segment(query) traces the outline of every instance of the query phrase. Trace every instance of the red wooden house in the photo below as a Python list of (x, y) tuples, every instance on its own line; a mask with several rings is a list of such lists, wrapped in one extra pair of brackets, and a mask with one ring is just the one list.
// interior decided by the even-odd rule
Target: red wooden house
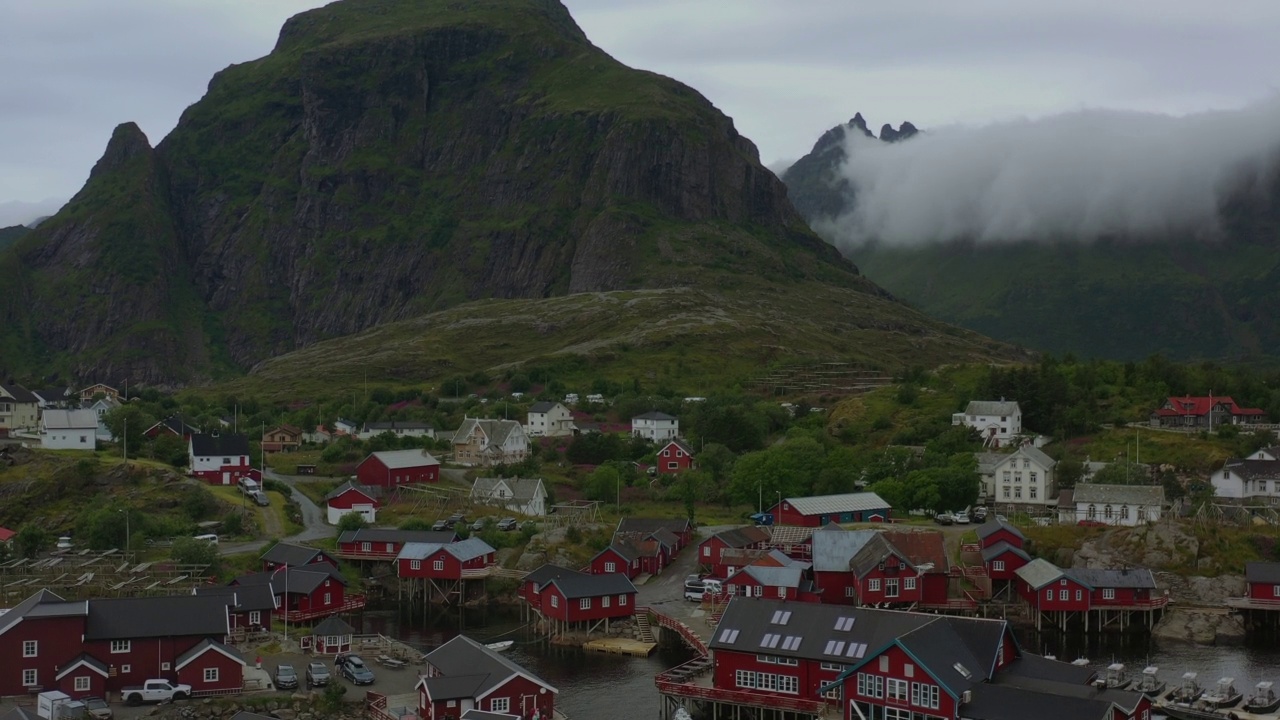
[(786, 498), (766, 511), (773, 516), (775, 525), (787, 525), (811, 527), (820, 527), (829, 523), (872, 522), (887, 522), (892, 514), (890, 505), (873, 492), (864, 492), (834, 495)]
[(165, 435), (171, 435), (189, 442), (192, 436), (201, 431), (192, 425), (180, 414), (174, 414), (154, 424), (143, 432), (145, 437), (152, 439)]
[(191, 475), (211, 484), (234, 485), (251, 470), (249, 443), (247, 437), (240, 435), (196, 434), (190, 437), (188, 444), (188, 461)]
[(686, 442), (678, 438), (673, 438), (657, 451), (656, 458), (656, 466), (659, 474), (678, 474), (693, 468), (693, 450)]
[(562, 575), (582, 574), (576, 570), (553, 564), (544, 564), (526, 575), (522, 580), (518, 590), (518, 596), (532, 607), (536, 609), (541, 607), (541, 589), (550, 581)]
[(1073, 568), (1066, 571), (1070, 577), (1090, 588), (1090, 609), (1111, 608), (1138, 608), (1163, 607), (1168, 597), (1158, 594), (1153, 574), (1148, 568), (1097, 569)]
[(624, 575), (629, 579), (633, 579), (641, 574), (641, 561), (642, 551), (628, 542), (616, 541), (593, 557), (589, 564), (589, 570), (591, 574), (619, 573)]
[(353, 627), (336, 616), (330, 616), (318, 623), (311, 631), (310, 639), (312, 651), (320, 655), (335, 655), (351, 652), (354, 631)]
[(823, 602), (831, 604), (856, 604), (858, 596), (856, 579), (850, 569), (850, 561), (878, 531), (872, 530), (845, 530), (834, 524), (830, 524), (812, 532), (810, 538), (813, 576)]
[(491, 713), (515, 715), (522, 718), (551, 718), (554, 713), (555, 700), (558, 690), (511, 660), (464, 636), (458, 636), (424, 656), (427, 668), (415, 687), (418, 697), (418, 715), (425, 720), (442, 720), (461, 717), (466, 711), (477, 710)]
[(918, 583), (921, 592), (919, 606), (923, 608), (948, 606), (949, 581), (951, 568), (945, 547), (943, 533), (931, 530), (918, 531), (890, 531), (883, 533), (884, 539), (911, 564), (918, 574)]
[(223, 598), (227, 604), (229, 617), (229, 634), (233, 636), (243, 632), (270, 631), (272, 616), (276, 609), (276, 592), (270, 583), (260, 585), (230, 586), (213, 586), (198, 588), (193, 593), (202, 596), (218, 596)]
[(1036, 558), (1017, 570), (1015, 574), (1018, 579), (1016, 586), (1018, 594), (1034, 608), (1046, 612), (1058, 611), (1077, 612), (1087, 612), (1090, 607), (1090, 597), (1092, 588), (1070, 576), (1066, 572), (1045, 560)]
[(382, 504), (376, 495), (380, 494), (372, 489), (361, 486), (348, 481), (327, 494), (325, 498), (327, 520), (329, 524), (336, 525), (340, 523), (343, 516), (349, 513), (357, 513), (368, 525), (376, 522), (377, 512)]
[(440, 462), (424, 450), (410, 449), (393, 451), (375, 452), (366, 457), (357, 467), (356, 473), (359, 484), (389, 488), (407, 484), (434, 483), (439, 482)]
[(177, 674), (177, 682), (192, 685), (193, 694), (217, 694), (222, 690), (233, 689), (239, 692), (243, 687), (245, 661), (235, 650), (222, 643), (212, 639), (206, 638), (176, 658), (173, 667)]
[(340, 533), (338, 540), (338, 556), (347, 559), (374, 560), (393, 560), (398, 557), (407, 543), (446, 544), (456, 542), (459, 538), (453, 530), (439, 531), (413, 531), (390, 529), (366, 528)]
[(1091, 569), (1062, 569), (1042, 559), (1034, 559), (1016, 571), (1016, 588), (1019, 594), (1033, 609), (1043, 612), (1086, 612), (1097, 609), (1150, 609), (1164, 607), (1168, 600), (1167, 596), (1157, 594), (1154, 578), (1150, 570), (1140, 568), (1113, 570)]
[(324, 550), (286, 542), (277, 542), (261, 556), (264, 572), (287, 566), (293, 568), (322, 563), (338, 568), (338, 560)]
[(411, 542), (406, 544), (396, 559), (397, 577), (457, 581), (471, 576), (478, 577), (477, 573), (494, 564), (496, 550), (478, 537), (472, 537), (462, 541), (444, 544)]
[(543, 584), (538, 595), (540, 603), (536, 609), (542, 617), (555, 621), (566, 627), (597, 624), (604, 621), (632, 616), (635, 612), (637, 590), (630, 580), (620, 573), (593, 575), (582, 573), (562, 573)]
[(347, 581), (337, 569), (325, 563), (314, 563), (307, 566), (283, 568), (240, 576), (231, 581), (232, 586), (244, 586), (270, 584), (277, 599), (276, 614), (290, 623), (303, 622), (361, 609), (367, 604), (364, 595), (346, 595)]
[(810, 563), (792, 560), (775, 549), (767, 555), (736, 571), (726, 579), (723, 586), (725, 594), (729, 596), (744, 596), (810, 602), (817, 602), (820, 598), (814, 587), (810, 574)]
[(1002, 540), (982, 549), (981, 553), (985, 569), (987, 574), (993, 582), (1008, 582), (1015, 579), (1017, 570), (1024, 566), (1031, 560), (1030, 556), (1021, 549)]
[(693, 524), (687, 519), (664, 519), (623, 517), (620, 521), (615, 531), (615, 537), (619, 535), (626, 537), (639, 536), (643, 537), (661, 533), (663, 530), (675, 537), (673, 552), (677, 552), (691, 543), (693, 538)]
[(101, 695), (154, 677), (191, 682), (196, 693), (235, 692), (243, 687), (242, 662), (236, 657), (213, 658), (191, 652), (203, 644), (218, 643), (228, 635), (227, 605), (222, 597), (177, 596), (99, 599), (68, 602), (47, 591), (40, 591), (0, 616), (0, 656), (5, 657), (6, 672), (0, 672), (0, 696), (23, 695), (38, 689), (60, 689), (75, 697)]
[(993, 518), (977, 528), (976, 533), (979, 539), (979, 545), (983, 550), (1002, 542), (1020, 550), (1024, 548), (1025, 542), (1025, 537), (1016, 527), (997, 517)]
[(862, 605), (901, 604), (920, 604), (924, 597), (923, 574), (904, 553), (893, 546), (880, 532), (867, 541), (850, 562), (855, 585), (855, 602)]
[(1280, 563), (1274, 562), (1246, 562), (1245, 578), (1248, 588), (1247, 596), (1254, 600), (1271, 601), (1280, 603)]
[(638, 554), (640, 574), (658, 575), (670, 563), (678, 547), (678, 542), (675, 535), (668, 531), (661, 529), (650, 534), (634, 533), (615, 533), (611, 544), (623, 544), (631, 546)]
[[(712, 576), (722, 578), (727, 577), (726, 566), (722, 556), (726, 550), (743, 550), (764, 548), (770, 537), (769, 531), (766, 527), (748, 526), (719, 532), (704, 540), (698, 545), (698, 564)], [(742, 567), (741, 562), (736, 567)]]

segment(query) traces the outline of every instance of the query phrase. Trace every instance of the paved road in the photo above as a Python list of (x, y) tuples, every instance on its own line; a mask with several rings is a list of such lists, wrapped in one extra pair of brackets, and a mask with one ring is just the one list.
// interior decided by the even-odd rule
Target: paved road
[(675, 561), (659, 575), (652, 577), (638, 588), (638, 604), (660, 609), (663, 614), (684, 622), (708, 642), (712, 629), (705, 619), (706, 615), (700, 604), (683, 599), (685, 577), (696, 573), (698, 545), (702, 540), (724, 530), (740, 527), (740, 525), (699, 527), (692, 543), (677, 555)]
[[(305, 530), (282, 539), (291, 542), (303, 542), (331, 537), (335, 535), (335, 529), (326, 523), (326, 512), (308, 497), (295, 488), (295, 479), (289, 476), (280, 475), (268, 468), (265, 473), (264, 478), (282, 482), (292, 489), (292, 500), (299, 504)], [(222, 556), (258, 551), (266, 547), (266, 540), (241, 543), (227, 543), (220, 545), (219, 551)]]

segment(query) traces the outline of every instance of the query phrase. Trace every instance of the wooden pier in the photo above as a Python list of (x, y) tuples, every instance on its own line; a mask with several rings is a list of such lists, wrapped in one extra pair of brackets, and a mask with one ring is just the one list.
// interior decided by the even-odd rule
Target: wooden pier
[(583, 649), (591, 651), (634, 656), (639, 657), (648, 657), (657, 646), (656, 642), (646, 642), (629, 638), (616, 637), (591, 640), (583, 644)]

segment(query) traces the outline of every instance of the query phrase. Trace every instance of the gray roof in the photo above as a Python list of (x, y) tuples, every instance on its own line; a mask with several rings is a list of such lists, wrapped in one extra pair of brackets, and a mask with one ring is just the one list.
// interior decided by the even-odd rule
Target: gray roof
[(1064, 571), (1068, 576), (1091, 588), (1139, 588), (1154, 589), (1156, 585), (1152, 572), (1146, 568), (1106, 569), (1095, 569), (1074, 568)]
[(658, 411), (651, 411), (634, 417), (633, 420), (645, 420), (668, 421), (675, 421), (677, 418), (671, 415)]
[(995, 471), (996, 466), (1008, 456), (1002, 453), (980, 452), (974, 453), (978, 468), (979, 474), (989, 474)]
[(643, 556), (641, 550), (625, 540), (614, 540), (608, 547), (596, 554), (593, 558), (598, 557), (602, 554), (612, 551), (628, 563)]
[(213, 596), (222, 597), (228, 606), (232, 608), (232, 612), (269, 611), (276, 609), (274, 588), (270, 582), (263, 584), (255, 584), (235, 586), (208, 586), (195, 589), (194, 594), (202, 596)]
[(213, 649), (238, 660), (244, 665), (244, 661), (240, 653), (224, 644), (210, 638), (206, 638), (185, 652), (179, 655), (175, 660), (175, 668), (179, 669), (193, 658), (197, 657), (209, 649)]
[(466, 711), (461, 715), (460, 720), (520, 720), (518, 715), (513, 715), (480, 710), (472, 708)]
[(1059, 681), (1081, 685), (1090, 683), (1097, 675), (1097, 671), (1088, 665), (1075, 665), (1032, 654), (1023, 654), (1008, 665), (999, 677), (1018, 677)]
[(891, 506), (874, 492), (840, 494), (792, 498), (784, 498), (794, 509), (803, 515), (814, 515), (887, 509)]
[(37, 608), (50, 609), (56, 608), (66, 614), (86, 615), (88, 611), (86, 602), (68, 603), (59, 596), (48, 590), (43, 589), (38, 591), (4, 613), (0, 615), (0, 635), (25, 617), (47, 616), (36, 612)]
[(462, 677), (472, 675), (484, 675), (484, 679), (477, 685), (472, 697), (476, 697), (496, 687), (517, 674), (522, 675), (545, 687), (552, 693), (559, 693), (556, 689), (526, 669), (498, 653), (460, 634), (433, 651), (424, 656), (424, 660), (437, 670), (440, 675), (446, 677)]
[(6, 395), (18, 403), (25, 404), (37, 404), (39, 400), (34, 393), (19, 385), (13, 384), (6, 384), (0, 383), (0, 390), (3, 390)]
[(1073, 497), (1075, 503), (1152, 506), (1159, 506), (1163, 504), (1165, 490), (1160, 486), (1136, 485), (1116, 485), (1081, 483), (1075, 486)]
[(376, 457), (383, 465), (392, 470), (435, 465), (440, 465), (439, 461), (426, 451), (419, 449), (411, 449), (407, 450), (372, 452), (369, 457)]
[(534, 414), (545, 414), (561, 403), (549, 401), (537, 401), (529, 409), (529, 413)]
[[(1246, 581), (1252, 583), (1257, 583), (1280, 584), (1280, 563), (1276, 562), (1268, 562), (1254, 561), (1246, 563), (1245, 574)], [(3, 621), (3, 616), (0, 616), (0, 626)]]
[(463, 562), (465, 562), (497, 551), (479, 537), (471, 537), (465, 540), (449, 543), (434, 543), (406, 542), (396, 560), (421, 560), (433, 555), (442, 549)]
[[(503, 500), (507, 499), (527, 502), (538, 497), (546, 497), (546, 491), (543, 481), (539, 478), (520, 478), (476, 478), (471, 493), (471, 498), (489, 498)], [(511, 492), (511, 496), (506, 498), (500, 498), (495, 495), (499, 483), (504, 483)]]
[(1012, 682), (999, 682), (982, 685), (973, 689), (970, 703), (965, 705), (962, 714), (969, 720), (1024, 720), (1029, 717), (1041, 720), (1102, 720), (1113, 717), (1115, 708), (1133, 710), (1141, 697), (1141, 693), (1103, 689), (1087, 684), (1074, 684), (1049, 680), (1011, 679)]
[(803, 567), (798, 565), (782, 567), (749, 565), (738, 570), (725, 581), (730, 584), (740, 575), (750, 576), (763, 585), (773, 587), (800, 587), (803, 579)]
[(652, 518), (625, 517), (620, 520), (615, 533), (632, 533), (651, 534), (663, 530), (678, 535), (691, 531), (692, 526), (688, 518), (670, 518), (666, 519)]
[(48, 409), (41, 415), (44, 428), (54, 430), (96, 429), (98, 425), (97, 415), (91, 410), (78, 410)]
[(1063, 577), (1064, 573), (1062, 569), (1043, 559), (1037, 558), (1016, 570), (1015, 574), (1034, 589), (1038, 590), (1046, 585)]
[(370, 422), (365, 424), (363, 429), (367, 432), (373, 430), (393, 431), (398, 429), (403, 430), (429, 430), (434, 429), (432, 425), (426, 422), (408, 421), (385, 421), (381, 422)]
[(271, 584), (275, 592), (281, 594), (287, 592), (291, 594), (298, 593), (309, 594), (322, 585), (326, 579), (332, 578), (345, 586), (347, 582), (342, 574), (335, 568), (327, 563), (317, 563), (303, 566), (290, 566), (283, 575), (278, 571), (264, 571), (240, 576), (231, 581), (240, 586)]
[(349, 490), (354, 490), (365, 495), (371, 499), (375, 498), (374, 493), (369, 489), (361, 485), (348, 481), (340, 485), (325, 496), (325, 501), (338, 497)]
[(812, 533), (812, 551), (813, 569), (817, 572), (847, 572), (850, 568), (850, 562), (853, 558), (873, 536), (880, 534), (873, 530), (825, 530)]
[(758, 526), (746, 526), (718, 532), (712, 537), (717, 538), (728, 548), (743, 548), (768, 541), (770, 537), (768, 530)]
[(1010, 457), (1023, 456), (1029, 458), (1041, 466), (1048, 468), (1054, 468), (1058, 462), (1039, 449), (1029, 445), (1023, 445), (1016, 450)]
[(71, 660), (60, 664), (55, 678), (60, 680), (70, 672), (74, 672), (81, 663), (89, 667), (105, 677), (109, 676), (110, 672), (110, 668), (104, 663), (91, 655), (87, 653), (81, 653)]
[(455, 542), (458, 538), (454, 530), (438, 531), (415, 531), (391, 529), (365, 528), (341, 533), (337, 541), (342, 544), (357, 542), (423, 543), (446, 544)]
[(421, 681), (425, 688), (428, 696), (432, 701), (455, 700), (470, 698), (474, 698), (479, 694), (479, 690), (490, 680), (490, 673), (464, 675), (423, 677)]
[(264, 561), (279, 565), (300, 566), (310, 564), (320, 555), (326, 554), (323, 550), (285, 542), (278, 542), (268, 550), (259, 558)]
[(1280, 460), (1250, 460), (1230, 459), (1226, 463), (1222, 469), (1234, 472), (1247, 479), (1280, 479)]
[(976, 533), (980, 539), (984, 539), (998, 531), (1004, 529), (1020, 539), (1025, 540), (1025, 537), (1017, 527), (997, 517), (993, 517), (975, 530)]
[(523, 582), (528, 583), (534, 583), (539, 589), (552, 580), (565, 575), (581, 575), (582, 573), (573, 569), (548, 563), (541, 566), (530, 572), (524, 577)]
[(490, 445), (500, 446), (504, 444), (512, 433), (523, 428), (518, 421), (510, 420), (467, 418), (455, 433), (452, 440), (453, 443), (465, 443), (467, 439), (477, 427), (488, 437)]
[(1074, 511), (1075, 507), (1074, 494), (1074, 488), (1068, 488), (1060, 490), (1057, 505), (1057, 507), (1069, 509)]
[(228, 456), (246, 456), (250, 454), (250, 448), (247, 436), (234, 434), (230, 435), (195, 434), (191, 436), (190, 445), (193, 455), (199, 457)]
[(11, 709), (0, 716), (0, 720), (42, 720), (36, 711), (27, 709), (21, 706), (16, 706)]
[(354, 633), (354, 628), (350, 625), (336, 616), (332, 615), (322, 621), (313, 628), (311, 632), (312, 636), (336, 636), (349, 635)]
[(988, 547), (984, 548), (981, 552), (984, 561), (989, 562), (994, 559), (1007, 552), (1011, 552), (1017, 556), (1025, 560), (1030, 561), (1030, 556), (1025, 552), (1019, 548), (1010, 544), (1006, 541), (1000, 541)]
[(969, 402), (965, 410), (965, 414), (979, 416), (1008, 416), (1021, 413), (1017, 401), (983, 401), (975, 400)]
[(911, 564), (907, 558), (884, 537), (882, 533), (876, 532), (849, 561), (849, 569), (857, 576), (861, 577), (885, 559), (891, 555), (899, 555), (907, 564)]
[(686, 441), (680, 438), (672, 438), (661, 447), (665, 447), (668, 445), (674, 444), (688, 456), (690, 457), (694, 456), (694, 451)]
[(578, 573), (573, 575), (563, 574), (547, 582), (544, 587), (554, 584), (567, 599), (584, 598), (620, 594), (633, 594), (637, 592), (635, 585), (622, 573), (612, 573), (597, 575)]
[(85, 640), (138, 639), (142, 638), (187, 636), (198, 635), (223, 637), (229, 633), (228, 609), (224, 597), (208, 595), (180, 595), (172, 596), (95, 599), (90, 601), (85, 633)]

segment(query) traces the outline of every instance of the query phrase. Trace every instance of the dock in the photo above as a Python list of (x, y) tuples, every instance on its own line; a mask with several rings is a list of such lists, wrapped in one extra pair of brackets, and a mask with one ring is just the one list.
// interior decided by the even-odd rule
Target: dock
[(627, 638), (616, 637), (591, 640), (583, 644), (583, 649), (590, 651), (602, 652), (614, 654), (621, 654), (640, 657), (647, 657), (652, 653), (657, 644), (653, 642), (648, 642)]

